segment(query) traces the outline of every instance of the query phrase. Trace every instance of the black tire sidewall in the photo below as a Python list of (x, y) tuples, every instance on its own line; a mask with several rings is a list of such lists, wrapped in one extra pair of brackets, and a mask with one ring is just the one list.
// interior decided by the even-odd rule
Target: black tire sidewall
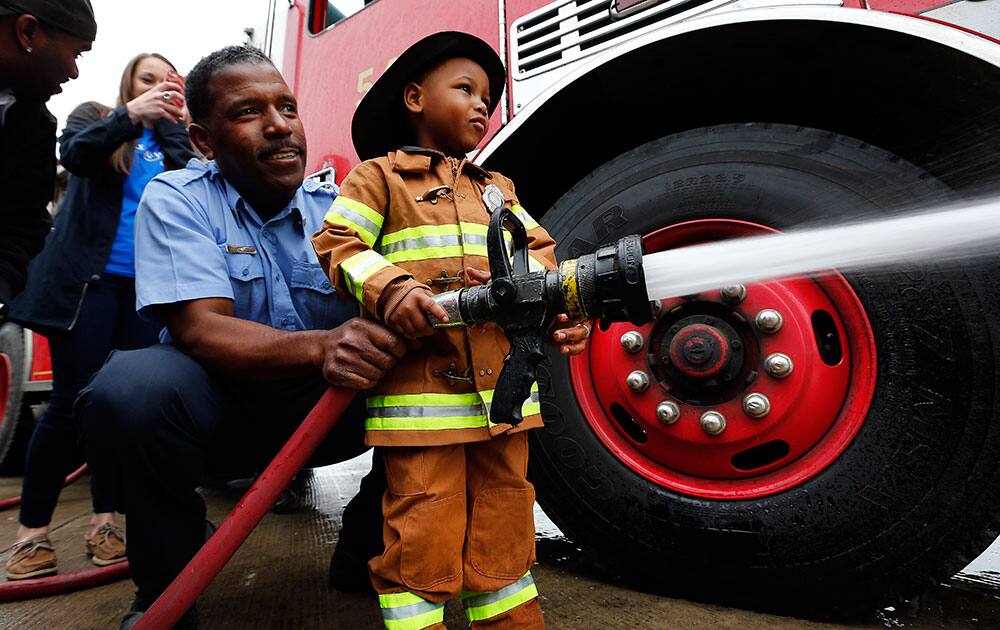
[[(555, 353), (539, 375), (545, 428), (533, 433), (532, 471), (544, 509), (573, 539), (612, 551), (616, 557), (646, 566), (659, 562), (692, 576), (703, 571), (763, 590), (780, 588), (811, 592), (904, 593), (959, 569), (996, 536), (995, 518), (982, 510), (997, 507), (1000, 430), (992, 421), (994, 359), (990, 328), (997, 312), (995, 295), (985, 287), (979, 270), (942, 270), (929, 265), (876, 274), (851, 274), (848, 278), (871, 320), (878, 354), (876, 388), (870, 410), (856, 439), (832, 465), (800, 486), (776, 495), (745, 501), (711, 501), (666, 490), (627, 468), (595, 437), (572, 391), (568, 363)], [(611, 161), (581, 181), (555, 204), (542, 221), (559, 244), (558, 258), (572, 257), (630, 233), (647, 233), (671, 223), (700, 218), (738, 218), (780, 228), (883, 214), (891, 208), (946, 197), (949, 191), (916, 167), (856, 140), (813, 129), (766, 125), (729, 125), (688, 132), (649, 143)]]

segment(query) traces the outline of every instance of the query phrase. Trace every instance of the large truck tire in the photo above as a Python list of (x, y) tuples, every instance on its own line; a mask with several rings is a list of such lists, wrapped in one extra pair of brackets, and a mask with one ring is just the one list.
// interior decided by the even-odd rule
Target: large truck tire
[(17, 426), (22, 413), (23, 380), (25, 355), (24, 330), (19, 326), (10, 322), (0, 325), (0, 470), (4, 470), (3, 465), (18, 434)]
[[(910, 595), (959, 571), (1000, 535), (1000, 422), (997, 418), (997, 346), (1000, 309), (995, 283), (997, 264), (993, 260), (943, 268), (935, 264), (748, 286), (744, 302), (727, 302), (716, 292), (666, 303), (656, 322), (640, 328), (624, 323), (596, 328), (588, 353), (568, 360), (553, 352), (539, 374), (545, 429), (532, 432), (531, 472), (543, 509), (571, 540), (641, 576), (647, 589), (683, 590), (774, 609), (834, 613)], [(559, 259), (572, 257), (630, 233), (643, 233), (648, 251), (759, 232), (875, 216), (953, 196), (942, 183), (896, 156), (852, 138), (816, 129), (764, 124), (706, 127), (653, 141), (607, 162), (568, 191), (541, 220), (557, 241)], [(692, 321), (718, 327), (743, 342), (743, 368), (733, 383), (708, 385), (672, 378), (663, 356), (675, 332)], [(761, 359), (776, 350), (793, 358), (794, 372), (784, 380), (771, 377)], [(771, 413), (756, 420), (742, 410), (742, 397), (757, 390), (769, 394)], [(754, 325), (754, 313), (769, 306), (784, 314), (783, 328), (769, 335)], [(720, 410), (728, 421), (724, 432), (710, 436), (699, 423), (702, 412)], [(628, 374), (637, 368), (653, 376), (648, 390), (639, 394), (624, 385)], [(669, 425), (656, 416), (656, 405), (665, 399), (677, 402), (681, 418)], [(639, 328), (646, 346), (633, 355), (626, 351), (620, 336)]]

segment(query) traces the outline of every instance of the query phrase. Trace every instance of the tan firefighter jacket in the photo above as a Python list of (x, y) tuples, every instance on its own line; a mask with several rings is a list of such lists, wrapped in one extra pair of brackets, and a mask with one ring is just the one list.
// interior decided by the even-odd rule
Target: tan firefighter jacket
[[(364, 162), (350, 172), (326, 216), (323, 230), (314, 234), (313, 245), (336, 290), (359, 300), (365, 315), (384, 322), (407, 293), (421, 286), (436, 294), (469, 285), (463, 268), (489, 269), (485, 239), (490, 218), (485, 191), (491, 203), (509, 206), (527, 227), (532, 269), (555, 268), (554, 241), (519, 205), (509, 178), (428, 149), (407, 148)], [(524, 421), (516, 428), (488, 415), (493, 391), (509, 346), (501, 329), (492, 323), (466, 328), (443, 329), (423, 342), (423, 350), (410, 352), (370, 391), (367, 402), (366, 443), (378, 446), (418, 446), (451, 444), (485, 440), (502, 433), (542, 426), (536, 383), (522, 409)]]

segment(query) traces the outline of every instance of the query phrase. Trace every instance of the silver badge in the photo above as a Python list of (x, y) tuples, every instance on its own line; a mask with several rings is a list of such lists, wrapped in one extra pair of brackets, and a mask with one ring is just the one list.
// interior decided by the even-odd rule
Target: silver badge
[(506, 200), (502, 191), (494, 184), (488, 184), (483, 193), (483, 200), (487, 209), (490, 214), (502, 208)]

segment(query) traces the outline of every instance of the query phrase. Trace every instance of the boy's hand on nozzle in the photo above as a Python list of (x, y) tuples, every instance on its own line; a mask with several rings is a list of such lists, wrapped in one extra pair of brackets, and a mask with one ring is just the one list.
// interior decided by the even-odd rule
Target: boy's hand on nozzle
[(551, 335), (551, 341), (565, 356), (573, 356), (582, 353), (587, 347), (591, 330), (591, 323), (584, 321), (571, 321), (567, 315), (559, 314), (550, 329)]
[(491, 273), (488, 271), (483, 271), (470, 267), (465, 267), (465, 273), (469, 280), (471, 285), (487, 284), (491, 279)]
[(425, 289), (414, 289), (406, 295), (387, 320), (387, 324), (402, 335), (412, 339), (431, 336), (437, 332), (428, 319), (428, 314), (443, 322), (448, 322), (447, 311), (433, 300), (430, 292)]
[[(550, 342), (560, 349), (561, 353), (567, 356), (572, 356), (582, 353), (587, 347), (591, 330), (591, 323), (584, 321), (571, 321), (567, 315), (559, 314), (550, 329)], [(483, 271), (470, 267), (466, 267), (465, 272), (471, 284), (487, 284), (491, 279), (491, 272)]]

